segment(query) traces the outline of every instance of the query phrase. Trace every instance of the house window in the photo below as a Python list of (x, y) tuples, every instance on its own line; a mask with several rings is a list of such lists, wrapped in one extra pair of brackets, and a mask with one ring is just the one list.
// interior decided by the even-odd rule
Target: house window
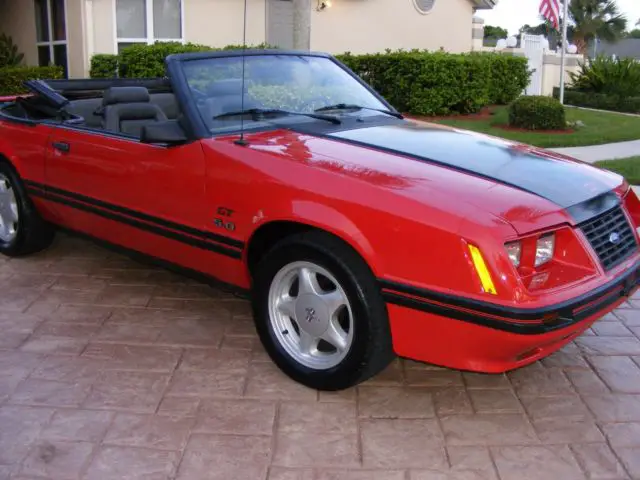
[(118, 52), (132, 44), (141, 43), (151, 44), (157, 41), (183, 41), (183, 0), (116, 0), (116, 19)]
[(421, 13), (425, 14), (431, 12), (434, 6), (435, 2), (435, 0), (413, 0), (415, 6), (417, 10)]
[(40, 66), (47, 66), (53, 64), (63, 67), (65, 78), (68, 74), (67, 44), (66, 23), (66, 17), (65, 0), (34, 0), (35, 4), (35, 14), (38, 56), (38, 62)]

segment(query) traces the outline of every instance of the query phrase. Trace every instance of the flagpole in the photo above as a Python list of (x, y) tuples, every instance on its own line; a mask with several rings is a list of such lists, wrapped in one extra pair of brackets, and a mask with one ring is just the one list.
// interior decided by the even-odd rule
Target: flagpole
[(560, 96), (559, 100), (561, 104), (564, 104), (565, 78), (566, 53), (567, 51), (567, 41), (569, 2), (571, 0), (564, 0), (563, 4), (564, 6), (563, 20), (562, 31), (562, 45), (561, 60), (560, 83)]

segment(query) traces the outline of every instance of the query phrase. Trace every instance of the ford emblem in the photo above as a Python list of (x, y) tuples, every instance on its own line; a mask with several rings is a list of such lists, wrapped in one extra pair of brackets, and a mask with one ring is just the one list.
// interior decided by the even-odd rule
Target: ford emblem
[(616, 232), (612, 232), (609, 236), (609, 242), (614, 245), (619, 243), (621, 239), (619, 234)]

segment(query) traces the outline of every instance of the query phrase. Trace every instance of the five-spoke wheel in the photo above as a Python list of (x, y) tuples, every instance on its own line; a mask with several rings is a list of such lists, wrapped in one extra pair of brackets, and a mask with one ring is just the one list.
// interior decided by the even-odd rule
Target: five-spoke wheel
[(276, 275), (272, 282), (269, 295), (269, 305), (271, 326), (282, 347), (298, 362), (312, 369), (326, 369), (336, 366), (344, 359), (348, 352), (354, 337), (353, 324), (353, 315), (347, 295), (334, 276), (321, 266), (310, 262), (300, 261), (285, 265)]
[(287, 237), (270, 249), (257, 265), (253, 266), (253, 303), (255, 324), (263, 345), (275, 363), (290, 377), (307, 386), (323, 390), (338, 390), (350, 387), (374, 375), (387, 366), (393, 357), (386, 307), (372, 272), (364, 261), (348, 244), (328, 233), (313, 230)]

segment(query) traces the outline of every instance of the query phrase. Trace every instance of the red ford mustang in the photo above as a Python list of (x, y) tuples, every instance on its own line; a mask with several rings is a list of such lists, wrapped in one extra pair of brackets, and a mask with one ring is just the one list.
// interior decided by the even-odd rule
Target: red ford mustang
[(165, 265), (216, 281), (252, 296), (256, 329), (272, 360), (293, 379), (311, 387), (330, 390), (346, 388), (377, 374), (397, 355), (458, 369), (495, 373), (526, 365), (564, 346), (635, 291), (638, 282), (640, 205), (635, 194), (618, 175), (542, 150), (460, 130), (410, 122), (332, 56), (288, 51), (238, 51), (178, 55), (167, 58), (167, 79), (27, 82), (33, 94), (0, 104), (0, 252), (13, 257), (35, 252), (50, 244), (56, 227), (78, 232), (129, 253), (141, 254)]

